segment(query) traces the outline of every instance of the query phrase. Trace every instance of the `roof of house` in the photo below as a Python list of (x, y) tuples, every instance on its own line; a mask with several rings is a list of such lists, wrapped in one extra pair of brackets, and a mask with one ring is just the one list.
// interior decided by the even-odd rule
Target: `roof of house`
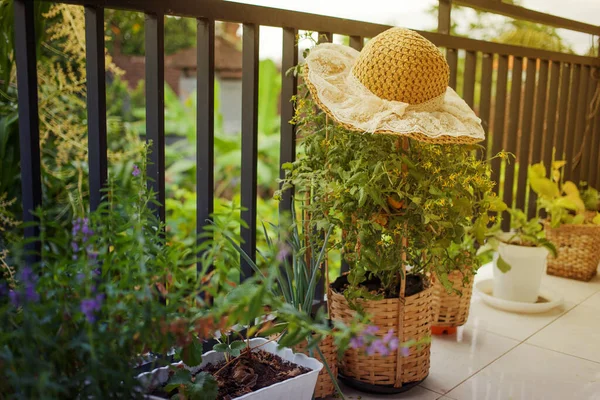
[[(215, 36), (215, 71), (222, 79), (241, 79), (242, 69), (242, 53), (233, 43), (219, 36)], [(196, 70), (197, 66), (197, 48), (188, 48), (175, 53), (167, 57), (166, 64), (172, 67), (180, 70), (188, 69)]]

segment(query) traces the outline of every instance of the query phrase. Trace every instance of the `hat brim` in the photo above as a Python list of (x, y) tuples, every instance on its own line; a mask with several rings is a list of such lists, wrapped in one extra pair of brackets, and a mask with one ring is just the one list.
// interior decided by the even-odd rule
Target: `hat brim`
[(338, 123), (348, 130), (366, 133), (399, 135), (430, 143), (453, 144), (451, 143), (468, 144), (484, 141), (485, 136), (481, 121), (466, 103), (450, 86), (439, 100), (429, 105), (415, 106), (400, 102), (382, 99), (371, 92), (353, 77), (351, 69), (360, 53), (350, 47), (331, 43), (324, 43), (314, 47), (306, 59), (303, 72), (304, 78), (314, 100), (321, 109)]

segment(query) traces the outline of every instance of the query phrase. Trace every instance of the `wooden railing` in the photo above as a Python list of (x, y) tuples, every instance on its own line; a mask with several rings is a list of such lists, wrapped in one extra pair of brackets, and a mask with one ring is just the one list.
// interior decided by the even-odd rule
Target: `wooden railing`
[[(85, 6), (87, 71), (90, 203), (93, 210), (98, 206), (107, 177), (107, 157), (104, 46), (104, 8), (113, 8), (145, 12), (146, 84), (146, 133), (151, 145), (151, 162), (148, 167), (149, 184), (155, 191), (160, 204), (165, 204), (164, 117), (164, 15), (177, 15), (197, 19), (198, 66), (197, 71), (197, 229), (199, 234), (213, 210), (214, 182), (214, 48), (215, 20), (243, 23), (242, 138), (241, 204), (245, 209), (241, 215), (249, 227), (241, 229), (244, 250), (254, 258), (256, 253), (257, 188), (257, 141), (259, 28), (264, 25), (283, 28), (280, 163), (293, 161), (295, 154), (295, 128), (288, 123), (295, 112), (289, 100), (296, 92), (297, 78), (284, 73), (298, 62), (297, 34), (299, 30), (316, 31), (329, 41), (334, 34), (348, 35), (351, 47), (361, 50), (365, 40), (389, 28), (384, 25), (217, 0), (62, 0), (63, 3)], [(493, 178), (501, 183), (498, 189), (506, 201), (531, 210), (532, 199), (525, 205), (526, 165), (530, 162), (549, 161), (554, 147), (569, 160), (580, 159), (566, 176), (576, 181), (585, 180), (600, 187), (600, 114), (587, 120), (591, 100), (598, 87), (600, 58), (582, 56), (458, 37), (449, 35), (451, 4), (448, 0), (440, 0), (439, 32), (418, 32), (445, 50), (451, 70), (450, 83), (478, 113), (488, 136), (486, 146), (492, 154), (504, 149), (516, 154), (516, 162), (505, 166), (502, 180), (500, 159), (493, 160)], [(17, 64), (24, 221), (35, 220), (31, 211), (41, 204), (40, 157), (35, 44), (32, 0), (15, 0), (16, 60)], [(600, 36), (600, 27), (536, 12), (490, 0), (461, 0), (456, 3), (491, 12)], [(458, 64), (465, 62), (461, 88), (456, 88)], [(280, 212), (291, 208), (291, 194), (286, 194), (280, 204)], [(30, 227), (25, 232), (27, 237), (37, 236), (36, 228)], [(164, 220), (164, 205), (156, 208), (157, 215)], [(249, 265), (242, 261), (243, 273), (250, 273)]]

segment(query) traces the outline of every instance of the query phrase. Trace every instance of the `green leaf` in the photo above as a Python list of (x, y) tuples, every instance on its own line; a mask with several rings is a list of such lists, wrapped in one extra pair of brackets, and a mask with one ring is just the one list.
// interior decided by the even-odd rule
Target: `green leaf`
[(505, 273), (511, 270), (511, 266), (499, 255), (497, 260), (496, 265), (501, 272)]
[(571, 222), (573, 224), (579, 225), (584, 223), (585, 218), (584, 214), (578, 214), (574, 216)]
[(181, 359), (186, 365), (191, 366), (196, 366), (202, 364), (202, 356), (203, 350), (202, 346), (198, 340), (193, 340), (188, 345), (181, 349), (179, 355)]
[(218, 352), (222, 352), (224, 353), (229, 352), (229, 346), (225, 343), (218, 343), (213, 346), (213, 350)]
[(545, 197), (551, 199), (559, 196), (560, 194), (557, 184), (546, 178), (540, 178), (534, 177), (530, 179), (530, 184), (533, 191), (540, 196)]
[(231, 351), (230, 351), (232, 356), (236, 357), (240, 355), (241, 351), (247, 346), (246, 342), (241, 340), (236, 340), (231, 343), (229, 347), (230, 347)]
[(185, 394), (188, 400), (212, 400), (216, 398), (218, 394), (218, 385), (214, 377), (210, 374), (206, 372), (201, 372), (195, 376), (195, 382), (185, 387)]
[(501, 212), (507, 210), (507, 206), (499, 197), (495, 196), (489, 196), (488, 199), (490, 203), (490, 207), (489, 209), (490, 211)]
[(191, 374), (189, 370), (185, 369), (178, 369), (169, 379), (167, 383), (164, 388), (165, 392), (169, 392), (176, 389), (181, 385), (191, 384)]
[(546, 177), (546, 169), (543, 163), (532, 164), (528, 169), (528, 173), (529, 179), (544, 178)]

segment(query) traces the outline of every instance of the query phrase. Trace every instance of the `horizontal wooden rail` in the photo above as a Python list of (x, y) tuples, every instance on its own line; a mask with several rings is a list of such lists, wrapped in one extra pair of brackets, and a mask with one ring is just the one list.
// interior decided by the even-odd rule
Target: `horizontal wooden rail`
[(519, 6), (502, 2), (497, 0), (454, 0), (455, 4), (472, 8), (521, 20), (525, 20), (536, 23), (595, 35), (600, 35), (600, 26), (590, 24), (557, 16), (536, 11)]
[[(151, 13), (161, 13), (180, 16), (286, 28), (293, 28), (318, 32), (332, 32), (338, 34), (352, 36), (373, 37), (391, 27), (388, 25), (378, 24), (301, 12), (280, 9), (219, 0), (205, 0), (196, 2), (187, 0), (171, 0), (167, 2), (160, 0), (61, 0), (62, 3), (82, 5), (94, 5), (108, 8), (123, 9)], [(438, 46), (446, 48), (462, 49), (470, 51), (535, 58), (596, 66), (600, 66), (600, 58), (575, 55), (526, 47), (503, 44), (432, 32), (417, 31)]]

